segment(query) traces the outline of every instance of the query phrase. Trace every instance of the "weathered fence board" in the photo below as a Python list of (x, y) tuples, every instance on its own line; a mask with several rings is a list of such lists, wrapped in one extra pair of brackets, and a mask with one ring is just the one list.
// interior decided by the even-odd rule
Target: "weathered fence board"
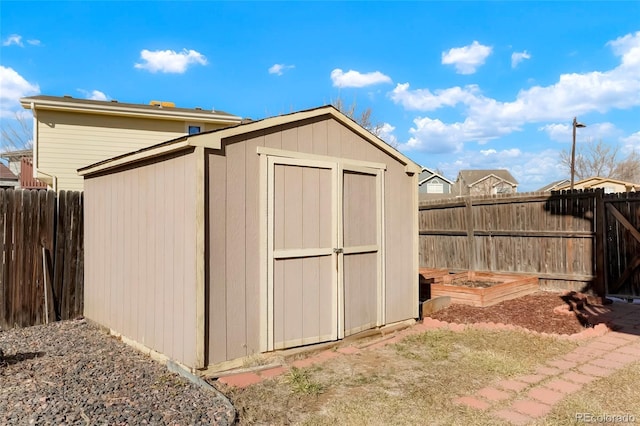
[(2, 257), (2, 267), (0, 273), (0, 328), (4, 329), (17, 326), (28, 326), (56, 320), (73, 318), (82, 314), (83, 306), (82, 296), (83, 280), (83, 224), (82, 193), (61, 191), (60, 195), (52, 191), (40, 190), (10, 190), (0, 190), (0, 250)]
[(452, 271), (472, 270), (508, 273), (530, 273), (539, 276), (542, 287), (593, 292), (602, 296), (606, 294), (624, 297), (640, 297), (640, 193), (606, 194), (599, 191), (579, 191), (548, 194), (526, 194), (421, 202), (419, 210), (420, 242), (420, 268), (446, 268)]

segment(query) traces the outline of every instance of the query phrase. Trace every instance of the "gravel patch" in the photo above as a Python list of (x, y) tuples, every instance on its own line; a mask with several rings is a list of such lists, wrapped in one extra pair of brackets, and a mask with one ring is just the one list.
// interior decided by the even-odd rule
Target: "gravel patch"
[(229, 401), (215, 389), (197, 385), (183, 377), (169, 371), (167, 367), (121, 342), (98, 327), (83, 320), (74, 320), (0, 332), (0, 349), (3, 353), (0, 363), (0, 424), (75, 425), (126, 425), (135, 424), (172, 425), (233, 424), (237, 413)]

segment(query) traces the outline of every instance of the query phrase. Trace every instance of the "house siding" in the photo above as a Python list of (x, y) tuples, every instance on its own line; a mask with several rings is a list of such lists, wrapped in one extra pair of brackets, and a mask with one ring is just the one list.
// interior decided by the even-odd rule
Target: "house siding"
[[(112, 157), (140, 149), (157, 143), (175, 138), (186, 134), (186, 125), (192, 121), (150, 119), (46, 110), (38, 110), (36, 114), (38, 138), (37, 157), (38, 178), (52, 185), (52, 179), (49, 175), (57, 176), (57, 190), (83, 190), (83, 179), (77, 173), (77, 169)], [(225, 126), (206, 123), (203, 131), (213, 130)]]

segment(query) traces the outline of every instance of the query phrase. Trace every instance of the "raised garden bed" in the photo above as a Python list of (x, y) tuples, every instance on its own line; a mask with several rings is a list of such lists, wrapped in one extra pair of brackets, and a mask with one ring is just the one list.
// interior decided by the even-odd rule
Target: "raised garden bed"
[(488, 272), (470, 272), (444, 275), (435, 277), (430, 287), (430, 297), (449, 296), (452, 303), (462, 304), (480, 307), (491, 306), (501, 302), (534, 293), (539, 289), (537, 276), (529, 276), (487, 273)]

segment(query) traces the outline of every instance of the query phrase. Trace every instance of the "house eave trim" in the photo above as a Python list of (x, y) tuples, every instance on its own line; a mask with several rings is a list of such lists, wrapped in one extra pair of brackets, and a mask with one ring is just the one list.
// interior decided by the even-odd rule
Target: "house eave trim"
[(208, 123), (237, 124), (241, 122), (242, 118), (237, 116), (229, 115), (221, 115), (213, 113), (200, 113), (196, 111), (191, 112), (183, 111), (176, 111), (169, 108), (159, 108), (155, 109), (139, 108), (119, 105), (118, 103), (99, 105), (89, 105), (78, 103), (64, 101), (64, 102), (52, 100), (39, 100), (36, 102), (27, 99), (20, 101), (23, 108), (31, 110), (34, 104), (39, 110), (53, 110), (83, 113), (134, 117), (173, 120), (179, 120), (202, 121)]

